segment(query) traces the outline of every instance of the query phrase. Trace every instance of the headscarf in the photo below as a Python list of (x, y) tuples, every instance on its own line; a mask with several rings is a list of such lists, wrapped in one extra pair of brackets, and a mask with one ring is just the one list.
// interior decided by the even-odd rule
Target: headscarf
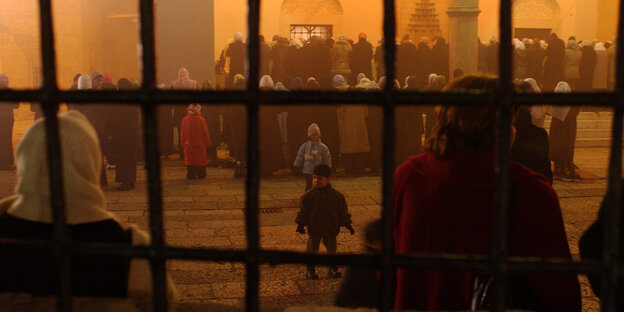
[(370, 79), (366, 78), (362, 78), (356, 86), (357, 89), (363, 89), (367, 88), (368, 84), (371, 82)]
[(371, 81), (367, 84), (366, 89), (366, 91), (379, 91), (381, 90), (379, 86), (376, 82), (372, 81)]
[(291, 90), (299, 90), (304, 89), (305, 86), (302, 79), (300, 77), (296, 77), (292, 79)]
[(321, 87), (315, 77), (309, 77), (307, 80), (305, 88), (308, 90), (317, 90)]
[(367, 78), (365, 74), (363, 73), (359, 73), (356, 77), (356, 83), (360, 83), (361, 80), (365, 78)]
[(541, 90), (537, 84), (536, 80), (532, 78), (527, 78), (523, 80), (528, 83), (531, 87), (534, 93), (541, 93)]
[(242, 43), (243, 36), (241, 32), (236, 32), (234, 36), (234, 41), (241, 41)]
[(92, 82), (90, 76), (85, 75), (81, 75), (78, 80), (77, 90), (87, 90), (92, 89)]
[(346, 82), (344, 76), (340, 75), (341, 74), (336, 74), (333, 78), (333, 86), (336, 87), (340, 86), (347, 83)]
[(554, 92), (557, 93), (570, 93), (571, 91), (571, 89), (568, 83), (564, 81), (560, 81), (556, 86)]
[(583, 40), (582, 42), (582, 46), (584, 47), (588, 46), (592, 46), (591, 42), (587, 40)]
[[(106, 199), (100, 187), (100, 177), (102, 162), (102, 155), (96, 131), (83, 114), (73, 110), (59, 115), (58, 120), (61, 146), (63, 186), (65, 202), (66, 222), (70, 224), (77, 224), (95, 222), (115, 218), (112, 214), (106, 210)], [(49, 181), (46, 142), (45, 117), (34, 122), (27, 130), (18, 146), (16, 153), (18, 181), (16, 191), (18, 198), (7, 213), (15, 217), (35, 222), (42, 222), (49, 223), (53, 222), (52, 211), (50, 204)]]
[(345, 36), (344, 35), (340, 35), (338, 38), (338, 40), (342, 40), (342, 41), (346, 40)]
[[(428, 78), (428, 86), (434, 86), (435, 82), (436, 82), (437, 74), (433, 73), (431, 73)], [(407, 78), (406, 81), (407, 83)]]
[(201, 115), (201, 105), (193, 103), (187, 107), (188, 114), (193, 115)]
[(567, 44), (567, 48), (570, 49), (575, 50), (579, 50), (579, 47), (577, 42), (573, 40), (569, 40)]
[(259, 88), (261, 88), (274, 89), (275, 87), (274, 83), (272, 79), (269, 75), (265, 75), (261, 77), (259, 84)]
[(90, 75), (91, 81), (95, 80), (98, 77), (103, 77), (102, 73), (101, 73), (98, 71), (92, 71)]
[(102, 83), (105, 83), (112, 84), (112, 75), (109, 73), (103, 73), (102, 76)]
[(243, 80), (244, 82), (245, 78), (242, 74), (236, 74), (233, 79), (233, 85), (236, 85), (239, 80)]
[[(552, 112), (551, 113), (553, 117), (559, 119), (557, 120), (565, 121), (565, 119), (567, 115), (571, 108), (570, 106), (557, 106), (552, 108)], [(563, 81), (560, 81), (556, 86), (554, 92), (557, 93), (570, 93), (571, 89), (568, 83)]]
[(277, 82), (274, 89), (277, 91), (290, 91), (287, 89), (286, 88), (282, 82)]
[(599, 42), (595, 45), (594, 50), (600, 52), (605, 52), (607, 51), (605, 47), (604, 48), (604, 43), (600, 42)]
[(301, 49), (303, 46), (304, 45), (300, 38), (295, 38), (292, 42), (292, 43), (297, 49)]
[(188, 70), (183, 67), (178, 70), (178, 79), (174, 81), (171, 82), (171, 85), (174, 90), (196, 90), (197, 88), (197, 81), (193, 80), (190, 79), (190, 75)]

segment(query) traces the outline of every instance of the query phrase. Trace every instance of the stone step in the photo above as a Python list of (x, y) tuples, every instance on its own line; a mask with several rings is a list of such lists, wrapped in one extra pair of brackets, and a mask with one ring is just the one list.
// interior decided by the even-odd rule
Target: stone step
[(577, 138), (575, 143), (575, 147), (577, 148), (584, 147), (610, 147), (611, 145), (611, 139), (609, 138)]
[[(612, 124), (612, 120), (610, 119), (601, 120), (593, 119), (579, 119), (581, 118), (577, 119), (577, 129), (610, 129)], [(547, 119), (544, 123), (544, 128), (549, 128), (551, 123), (551, 119)]]

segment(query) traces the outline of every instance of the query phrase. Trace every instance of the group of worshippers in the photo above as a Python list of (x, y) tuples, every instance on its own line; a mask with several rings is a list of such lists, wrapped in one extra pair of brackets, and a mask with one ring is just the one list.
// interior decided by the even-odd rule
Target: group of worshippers
[(578, 40), (573, 36), (569, 36), (567, 44), (554, 33), (549, 38), (547, 42), (543, 40), (523, 38), (522, 40), (514, 38), (512, 42), (513, 52), (513, 63), (514, 77), (519, 79), (534, 78), (544, 91), (553, 92), (558, 82), (563, 81), (567, 82), (572, 90), (580, 92), (612, 90), (615, 82), (616, 50), (615, 41), (601, 42), (597, 40)]
[[(115, 169), (115, 182), (120, 183), (116, 190), (123, 191), (134, 189), (137, 173), (137, 164), (141, 158), (141, 132), (140, 127), (141, 123), (140, 108), (136, 105), (88, 104), (68, 103), (68, 109), (79, 111), (86, 117), (96, 130), (103, 155), (107, 165), (102, 167), (100, 178), (102, 186), (108, 185), (105, 169)], [(82, 91), (113, 90), (135, 90), (139, 88), (138, 80), (124, 78), (118, 79), (116, 84), (113, 83), (111, 74), (94, 71), (89, 75), (77, 74), (70, 89)]]
[[(366, 33), (359, 33), (356, 41), (341, 35), (336, 38), (323, 38), (319, 36), (311, 36), (307, 41), (299, 37), (290, 39), (275, 34), (271, 43), (265, 42), (264, 36), (260, 35), (260, 59), (259, 70), (260, 76), (270, 75), (275, 83), (280, 82), (288, 89), (294, 89), (301, 87), (295, 79), (300, 78), (304, 82), (310, 77), (314, 77), (322, 89), (332, 89), (332, 77), (338, 74), (342, 75), (348, 84), (354, 86), (358, 84), (357, 75), (362, 73), (369, 79), (377, 81), (385, 75), (383, 39), (378, 40), (377, 47), (369, 42)], [(430, 73), (437, 73), (449, 78), (449, 47), (444, 38), (437, 37), (432, 40), (423, 36), (416, 45), (411, 41), (408, 34), (396, 45), (397, 57), (397, 77), (402, 83), (409, 76), (415, 76), (420, 90), (427, 86), (427, 78)], [(225, 86), (230, 89), (234, 83), (234, 78), (238, 73), (246, 77), (247, 45), (243, 41), (242, 33), (237, 32), (222, 54), (223, 71), (228, 73)]]

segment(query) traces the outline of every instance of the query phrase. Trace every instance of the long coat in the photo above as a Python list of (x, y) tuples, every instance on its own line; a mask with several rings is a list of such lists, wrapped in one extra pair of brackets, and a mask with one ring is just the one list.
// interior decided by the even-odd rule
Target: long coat
[(13, 158), (13, 152), (12, 137), (14, 121), (14, 115), (13, 110), (18, 108), (19, 103), (0, 103), (0, 146), (2, 147), (0, 150), (0, 167), (8, 166), (12, 166), (14, 161)]
[[(394, 245), (396, 254), (417, 253), (477, 255), (487, 256), (492, 252), (492, 226), (496, 185), (494, 153), (483, 153), (467, 150), (456, 151), (448, 160), (437, 159), (430, 151), (411, 158), (397, 169), (394, 176)], [(517, 163), (510, 162), (510, 179), (512, 187), (510, 222), (508, 241), (509, 256), (559, 258), (572, 260), (557, 195), (544, 177)], [(471, 301), (473, 283), (476, 273), (468, 271), (456, 271), (397, 269), (396, 295), (394, 310), (469, 310)], [(531, 290), (540, 302), (543, 311), (581, 311), (581, 297), (578, 279), (573, 275), (549, 275), (536, 273), (529, 275), (517, 275), (527, 287), (518, 290)]]
[(332, 70), (332, 75), (340, 74), (347, 78), (351, 74), (350, 63), (349, 65), (352, 49), (351, 45), (345, 40), (337, 40), (334, 44), (332, 51), (332, 59), (333, 63)]
[(592, 88), (594, 71), (596, 64), (596, 53), (594, 49), (590, 46), (585, 46), (581, 48), (582, 56), (579, 65), (579, 70), (580, 78), (577, 90), (574, 91), (591, 91)]
[(580, 50), (569, 48), (565, 50), (564, 63), (565, 68), (564, 73), (565, 80), (569, 83), (576, 80), (580, 79), (579, 69), (579, 65), (581, 60), (581, 54)]
[(365, 105), (349, 105), (351, 106), (342, 105), (337, 109), (338, 125), (340, 137), (340, 153), (346, 154), (361, 153), (367, 153), (371, 151), (367, 126), (366, 119), (368, 116), (368, 107)]
[(607, 89), (608, 71), (609, 73), (608, 64), (608, 56), (607, 51), (596, 51), (596, 65), (594, 69), (593, 81), (592, 86), (593, 89)]
[(180, 136), (180, 142), (184, 149), (185, 166), (205, 166), (207, 161), (207, 153), (206, 149), (211, 146), (211, 141), (207, 125), (205, 119), (200, 115), (189, 112), (187, 116), (182, 120)]
[(353, 75), (356, 75), (360, 73), (364, 73), (368, 78), (372, 78), (372, 68), (373, 50), (373, 45), (364, 39), (360, 39), (357, 43), (353, 45), (353, 49), (351, 59), (351, 70)]
[(558, 82), (563, 80), (564, 78), (563, 60), (565, 52), (565, 45), (562, 39), (556, 38), (550, 41), (545, 53), (546, 55), (544, 63), (543, 76), (543, 90), (547, 92), (552, 92)]

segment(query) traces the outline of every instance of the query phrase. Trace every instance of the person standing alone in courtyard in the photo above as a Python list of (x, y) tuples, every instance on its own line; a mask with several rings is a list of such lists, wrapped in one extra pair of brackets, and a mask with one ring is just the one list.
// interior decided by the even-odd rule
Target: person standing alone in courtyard
[(211, 141), (207, 125), (205, 120), (201, 115), (201, 106), (198, 104), (190, 104), (188, 107), (188, 115), (182, 120), (181, 129), (180, 142), (184, 149), (184, 161), (187, 168), (187, 179), (202, 179), (206, 177), (207, 148), (211, 146)]
[[(298, 225), (296, 232), (302, 234), (306, 233), (304, 227), (308, 226), (308, 237), (307, 252), (313, 254), (318, 254), (321, 240), (322, 240), (328, 254), (335, 254), (337, 249), (337, 236), (342, 225), (354, 235), (355, 231), (352, 226), (351, 214), (348, 211), (347, 203), (342, 193), (334, 189), (330, 183), (331, 168), (323, 163), (314, 168), (313, 173), (313, 188), (302, 195), (299, 201), (299, 211), (295, 221)], [(308, 263), (306, 279), (317, 279), (319, 278), (315, 271), (315, 266)], [(329, 271), (329, 277), (334, 278), (343, 276), (338, 270), (337, 266), (330, 266)]]

